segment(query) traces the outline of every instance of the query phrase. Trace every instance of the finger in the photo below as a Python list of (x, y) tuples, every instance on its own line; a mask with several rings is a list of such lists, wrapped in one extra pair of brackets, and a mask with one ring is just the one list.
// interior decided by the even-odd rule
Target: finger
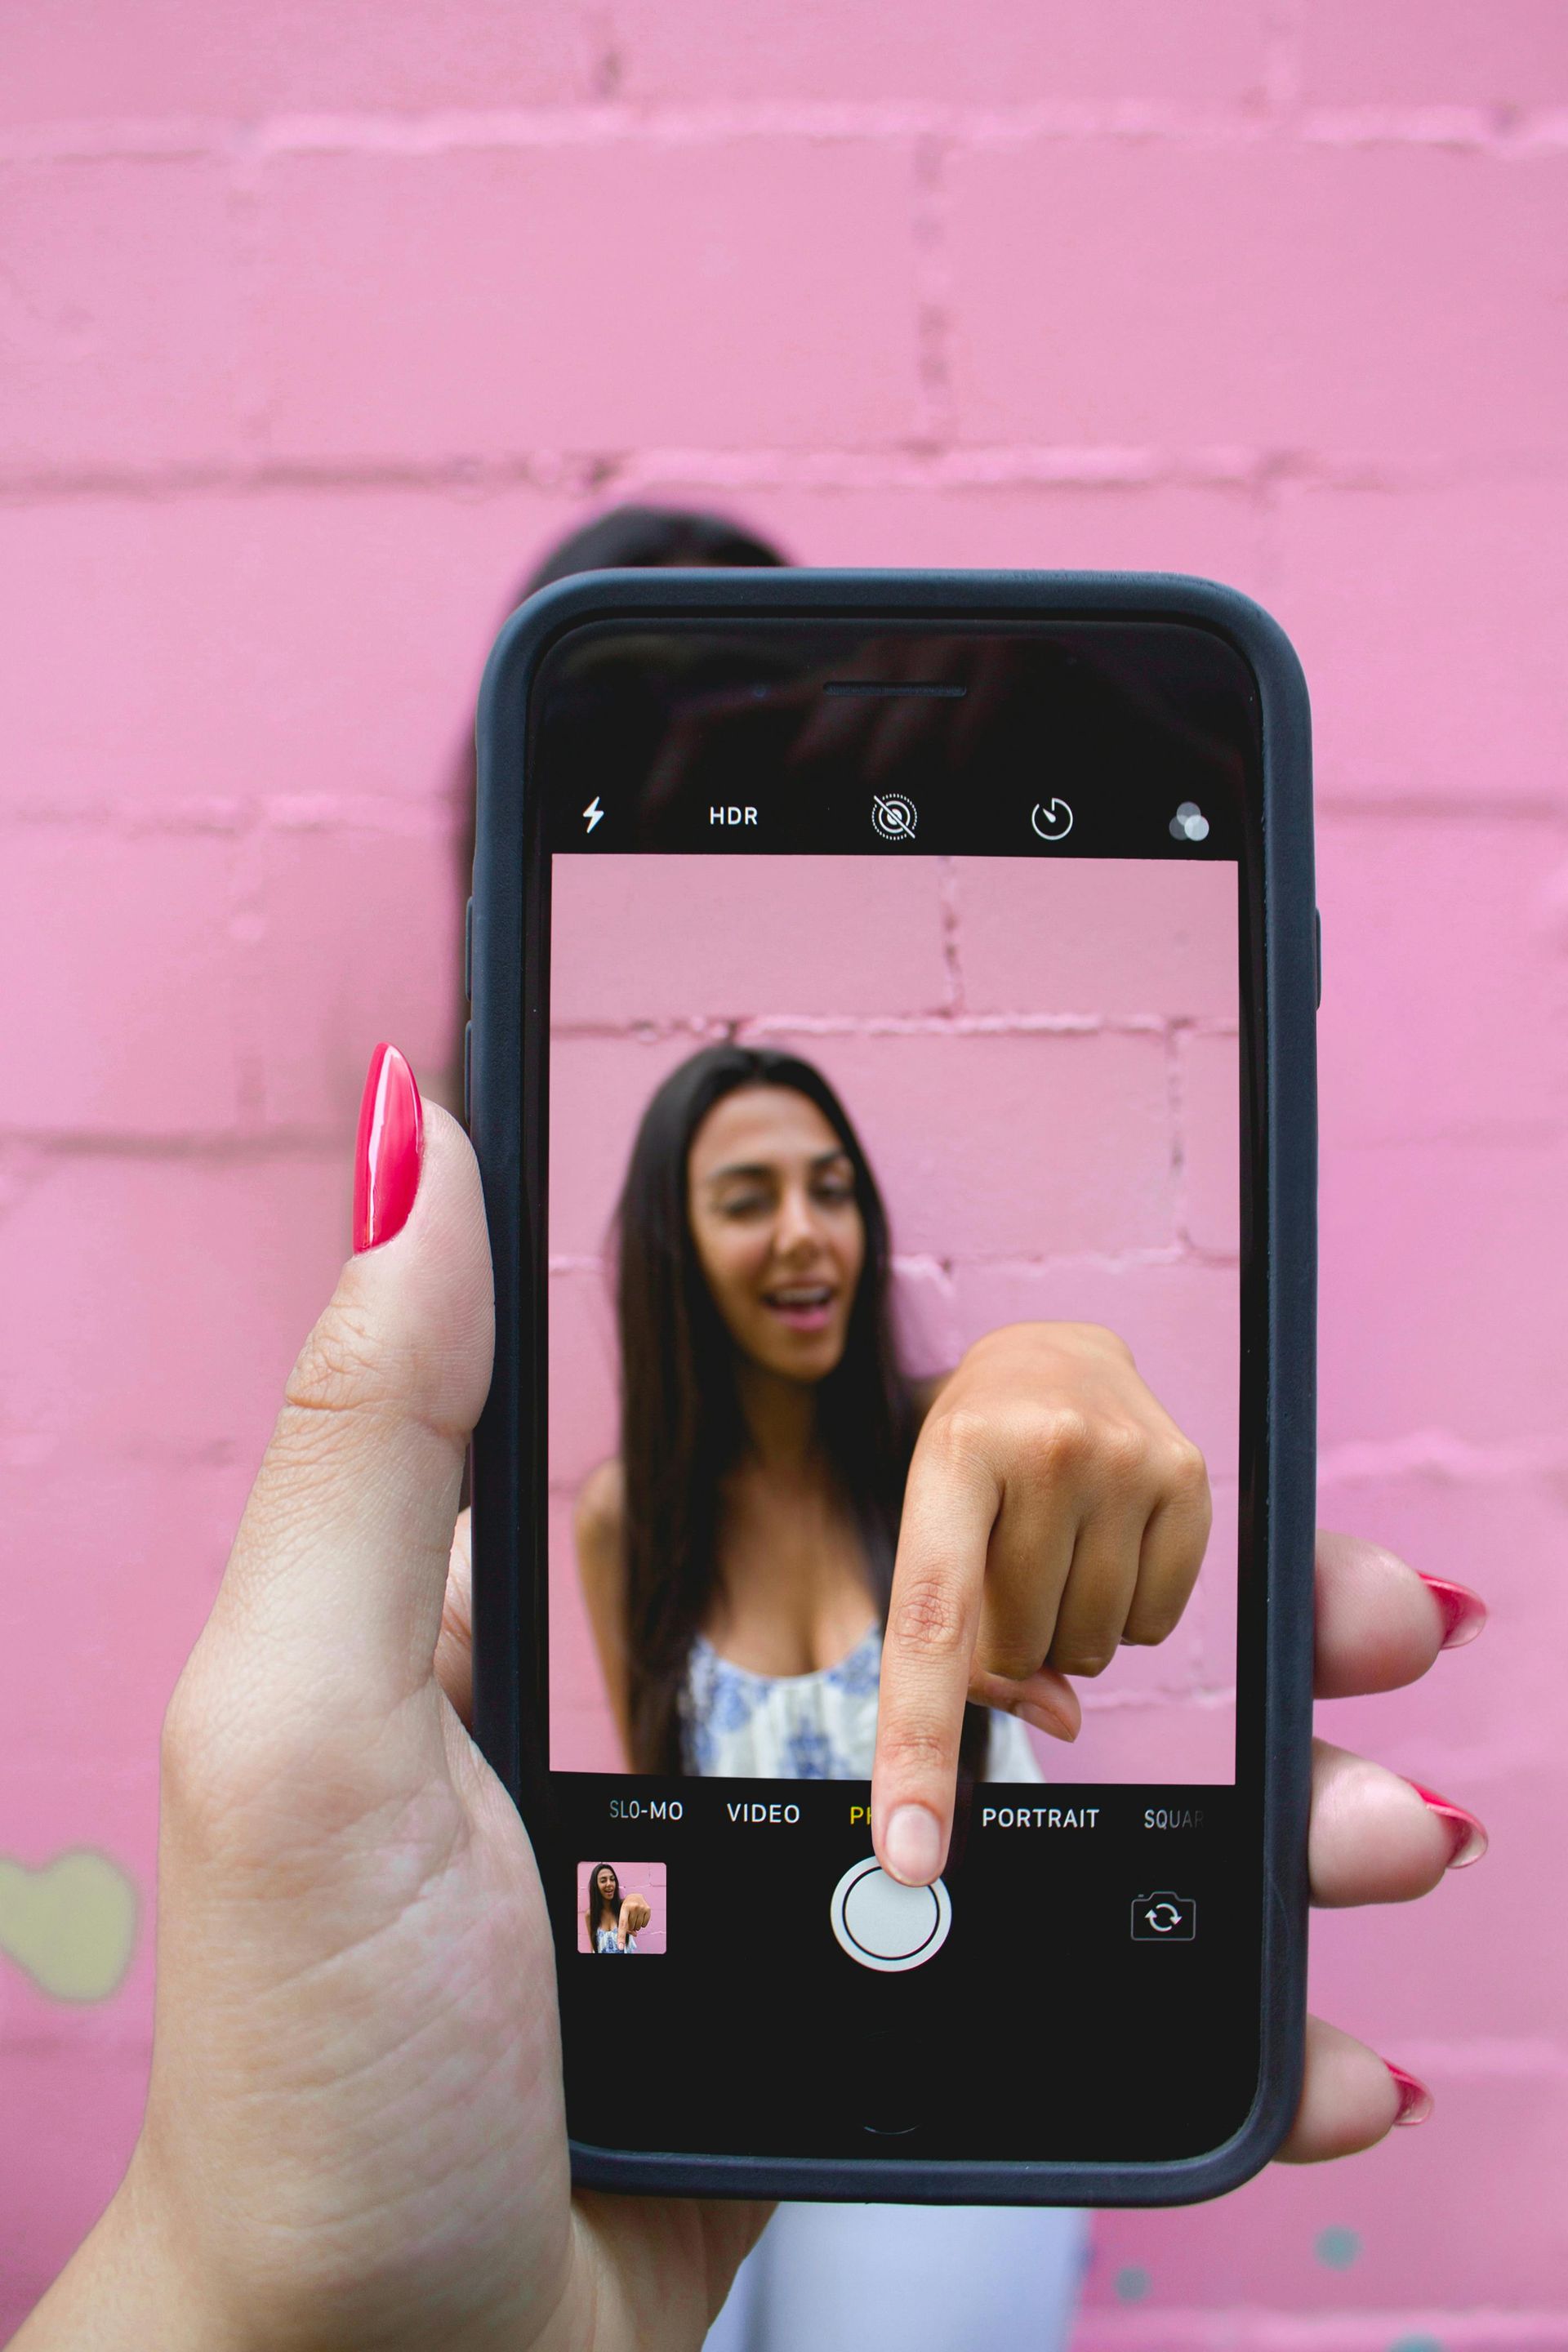
[(907, 1485), (882, 1654), (871, 1803), (873, 1843), (885, 1871), (907, 1885), (929, 1884), (942, 1870), (950, 1841), (963, 1717), (978, 1625), (988, 1540), (1002, 1499), (995, 1480), (950, 1422), (928, 1425), (917, 1444)]
[(1321, 1740), (1314, 1742), (1309, 1865), (1313, 1902), (1327, 1907), (1408, 1901), (1429, 1893), (1447, 1871), (1480, 1860), (1488, 1849), (1487, 1832), (1476, 1816), (1377, 1764)]
[(1146, 1519), (1142, 1508), (1096, 1508), (1079, 1528), (1046, 1658), (1055, 1672), (1093, 1677), (1102, 1672), (1115, 1655), (1140, 1575), (1139, 1561)]
[(1289, 2163), (1318, 2162), (1351, 2155), (1374, 2146), (1396, 2125), (1414, 2125), (1425, 2121), (1432, 2107), (1431, 2094), (1416, 2079), (1390, 2065), (1369, 2048), (1323, 2021), (1310, 2016), (1307, 2022), (1306, 2058), (1301, 2101), (1292, 2127), (1279, 2153), (1278, 2160)]
[(1169, 1638), (1183, 1616), (1204, 1561), (1212, 1524), (1212, 1497), (1203, 1456), (1190, 1448), (1173, 1474), (1170, 1493), (1151, 1516), (1142, 1538), (1136, 1584), (1121, 1638), (1135, 1645), (1157, 1645)]
[(1404, 1686), (1426, 1674), (1441, 1648), (1460, 1646), (1477, 1636), (1486, 1622), (1486, 1605), (1466, 1587), (1424, 1577), (1382, 1547), (1321, 1529), (1317, 1536), (1317, 1622), (1316, 1689), (1321, 1697), (1367, 1695)]
[(465, 1727), (472, 1728), (471, 1520), (469, 1510), (458, 1514), (451, 1549), (435, 1658), (436, 1678)]
[(972, 1672), (969, 1696), (973, 1703), (1013, 1714), (1033, 1727), (1068, 1743), (1077, 1738), (1082, 1725), (1082, 1708), (1076, 1691), (1067, 1678), (1046, 1668), (1019, 1681), (991, 1674)]
[(429, 1678), (437, 1637), (466, 1445), (489, 1385), (492, 1342), (491, 1282), (482, 1199), (472, 1148), (454, 1119), (434, 1108), (426, 1121), (412, 1208), (395, 1236), (352, 1257), (296, 1365), (214, 1610), (213, 1638), (241, 1631), (249, 1660), (279, 1667), (266, 1676), (269, 1701), (284, 1689), (303, 1708), (319, 1707), (325, 1690), (353, 1690), (362, 1705), (388, 1706)]
[(1080, 1536), (1081, 1504), (1077, 1494), (1069, 1494), (1068, 1476), (1046, 1465), (1042, 1478), (1022, 1480), (1007, 1489), (988, 1538), (981, 1596), (979, 1628), (972, 1664), (972, 1698), (973, 1679), (992, 1675), (1020, 1684), (1039, 1672), (1058, 1633), (1059, 1613)]

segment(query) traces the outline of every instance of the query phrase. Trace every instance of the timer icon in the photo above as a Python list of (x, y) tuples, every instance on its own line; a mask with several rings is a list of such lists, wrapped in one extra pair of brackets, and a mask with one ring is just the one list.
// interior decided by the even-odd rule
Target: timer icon
[(1036, 803), (1031, 814), (1031, 825), (1037, 835), (1044, 841), (1054, 843), (1065, 839), (1072, 828), (1074, 817), (1070, 805), (1061, 799), (1053, 797), (1047, 803)]

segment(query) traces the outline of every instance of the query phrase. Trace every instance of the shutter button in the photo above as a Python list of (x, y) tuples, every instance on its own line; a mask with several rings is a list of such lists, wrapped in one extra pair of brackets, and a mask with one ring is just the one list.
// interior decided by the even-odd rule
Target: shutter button
[(942, 1947), (951, 1927), (952, 1906), (946, 1887), (940, 1879), (931, 1886), (908, 1887), (888, 1876), (872, 1856), (852, 1866), (841, 1878), (834, 1892), (829, 1911), (833, 1931), (841, 1948), (860, 1965), (882, 1972), (898, 1972), (924, 1964)]

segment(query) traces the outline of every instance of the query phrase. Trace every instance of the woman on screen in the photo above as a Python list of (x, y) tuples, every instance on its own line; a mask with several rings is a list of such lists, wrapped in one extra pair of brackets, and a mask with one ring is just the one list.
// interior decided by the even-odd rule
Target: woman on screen
[(637, 1952), (635, 1931), (647, 1926), (651, 1913), (646, 1898), (634, 1893), (623, 1895), (615, 1866), (603, 1863), (589, 1869), (585, 1920), (589, 1953), (599, 1957)]
[[(921, 1425), (946, 1383), (905, 1376), (891, 1336), (889, 1225), (878, 1185), (844, 1105), (818, 1069), (794, 1055), (726, 1044), (700, 1051), (666, 1079), (643, 1114), (617, 1216), (622, 1447), (584, 1483), (575, 1517), (579, 1573), (614, 1711), (633, 1770), (733, 1778), (868, 1780), (875, 1741), (879, 1669), (905, 1489)], [(1088, 1326), (1015, 1327), (1057, 1384), (1079, 1382), (1069, 1421), (1080, 1432), (1077, 1545), (1038, 1512), (1039, 1559), (996, 1562), (1001, 1614), (1021, 1575), (1061, 1586), (1058, 1646), (973, 1681), (961, 1755), (973, 1777), (1014, 1781), (1042, 1777), (1023, 1725), (1070, 1740), (1081, 1717), (1062, 1666), (1094, 1673), (1122, 1640), (1163, 1640), (1180, 1616), (1201, 1561), (1209, 1513), (1202, 1461), (1142, 1385), (1120, 1340)], [(1160, 1435), (1170, 1492), (1156, 1471), (1118, 1495), (1118, 1447), (1140, 1420)], [(1060, 1483), (1073, 1465), (1042, 1463), (1040, 1477)], [(1038, 1623), (1038, 1590), (1023, 1613)]]

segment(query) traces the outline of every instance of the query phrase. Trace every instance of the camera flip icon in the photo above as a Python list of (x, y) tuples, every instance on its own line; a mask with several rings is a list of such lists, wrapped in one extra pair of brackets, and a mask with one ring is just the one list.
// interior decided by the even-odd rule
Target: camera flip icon
[(1151, 1895), (1137, 1896), (1131, 1906), (1131, 1932), (1132, 1939), (1156, 1942), (1192, 1941), (1196, 1934), (1196, 1904), (1194, 1898), (1181, 1896), (1169, 1890), (1158, 1890)]

